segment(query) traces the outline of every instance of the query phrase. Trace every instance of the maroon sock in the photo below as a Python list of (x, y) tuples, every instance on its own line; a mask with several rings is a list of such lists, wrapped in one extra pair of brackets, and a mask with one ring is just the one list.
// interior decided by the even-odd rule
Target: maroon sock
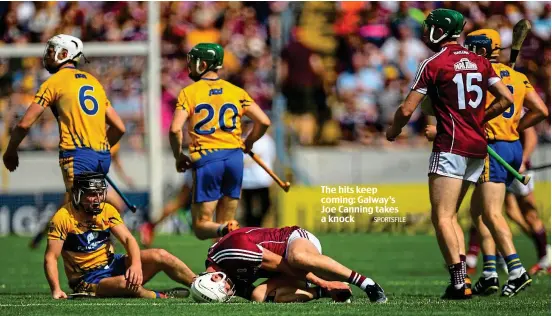
[(372, 284), (373, 286), (374, 282), (373, 280), (362, 275), (352, 270), (351, 274), (348, 279), (348, 282), (357, 286), (363, 290), (364, 291), (365, 291), (367, 286)]
[(469, 241), (469, 245), (468, 254), (471, 255), (478, 256), (478, 255), (480, 251), (480, 243), (478, 234), (477, 229), (473, 226), (471, 226), (469, 233), (470, 237)]
[(449, 272), (451, 279), (451, 284), (454, 285), (465, 284), (463, 268), (463, 264), (464, 263), (460, 262), (459, 263), (453, 264), (448, 266)]
[(540, 232), (533, 233), (533, 238), (536, 248), (539, 259), (545, 256), (546, 254), (547, 238), (546, 229), (543, 228)]

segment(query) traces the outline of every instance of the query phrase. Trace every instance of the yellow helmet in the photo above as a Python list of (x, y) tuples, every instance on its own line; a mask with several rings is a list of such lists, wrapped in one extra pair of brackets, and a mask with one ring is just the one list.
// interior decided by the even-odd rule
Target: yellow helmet
[(491, 47), (490, 56), (495, 57), (499, 55), (500, 54), (501, 44), (501, 40), (500, 35), (496, 30), (490, 29), (481, 29), (472, 32), (467, 35), (466, 39), (473, 36), (483, 36), (489, 39), (491, 43)]

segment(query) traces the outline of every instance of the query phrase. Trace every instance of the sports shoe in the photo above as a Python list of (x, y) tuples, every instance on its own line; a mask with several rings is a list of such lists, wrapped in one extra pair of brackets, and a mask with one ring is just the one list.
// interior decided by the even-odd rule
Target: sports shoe
[(517, 294), (517, 293), (531, 285), (532, 280), (530, 276), (525, 271), (521, 276), (513, 280), (508, 280), (506, 284), (505, 283), (502, 289), (502, 296), (511, 297)]
[(446, 289), (445, 293), (441, 296), (441, 299), (452, 300), (456, 300), (471, 299), (472, 297), (472, 293), (471, 288), (469, 288), (465, 283), (461, 288), (457, 289), (451, 284), (450, 284)]
[(471, 290), (472, 285), (472, 281), (468, 274), (465, 274), (464, 277), (465, 283)]
[(487, 296), (496, 293), (499, 289), (499, 282), (498, 277), (492, 277), (488, 278), (480, 277), (478, 281), (475, 284), (472, 291), (473, 295), (478, 295)]
[(190, 291), (186, 288), (175, 288), (165, 291), (160, 291), (160, 296), (161, 294), (162, 298), (186, 298), (190, 295)]
[(222, 237), (233, 231), (237, 230), (241, 227), (240, 226), (237, 220), (232, 220), (228, 222), (227, 222), (225, 226), (221, 229), (221, 237)]
[(528, 273), (532, 276), (535, 275), (541, 275), (545, 274), (550, 273), (550, 266), (546, 267), (541, 265), (540, 263), (537, 263), (531, 267)]
[(155, 226), (151, 223), (150, 222), (146, 222), (139, 226), (140, 241), (143, 246), (147, 248), (149, 248), (151, 245), (153, 241), (154, 233)]
[(382, 288), (378, 283), (374, 283), (374, 285), (368, 285), (365, 290), (366, 293), (371, 302), (376, 303), (386, 303), (388, 300)]

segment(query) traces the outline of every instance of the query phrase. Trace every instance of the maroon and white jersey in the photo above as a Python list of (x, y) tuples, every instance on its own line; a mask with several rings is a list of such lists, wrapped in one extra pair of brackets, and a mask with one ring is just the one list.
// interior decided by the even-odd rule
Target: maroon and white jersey
[(209, 249), (206, 263), (206, 267), (214, 263), (236, 283), (240, 283), (251, 284), (259, 278), (270, 277), (273, 273), (260, 269), (263, 253), (263, 248), (267, 249), (285, 258), (287, 242), (291, 234), (300, 227), (296, 226), (290, 226), (292, 227), (272, 228), (244, 227), (228, 234), (221, 239)]
[(500, 81), (491, 64), (487, 59), (472, 52), (457, 44), (445, 45), (440, 51), (420, 64), (411, 89), (426, 95), (430, 98), (437, 121), (437, 133), (433, 147), (433, 152), (450, 152), (464, 157), (475, 158), (485, 158), (487, 154), (487, 142), (484, 127), (484, 118), (486, 99), (488, 87)]

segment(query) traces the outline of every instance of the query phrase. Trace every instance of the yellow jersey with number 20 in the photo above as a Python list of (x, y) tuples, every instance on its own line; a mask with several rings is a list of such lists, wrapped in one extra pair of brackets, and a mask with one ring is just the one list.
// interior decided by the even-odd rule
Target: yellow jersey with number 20
[(254, 102), (246, 91), (222, 79), (209, 79), (203, 78), (198, 81), (182, 89), (178, 97), (176, 109), (188, 112), (189, 118), (188, 132), (191, 139), (189, 147), (191, 159), (195, 161), (219, 149), (235, 149), (243, 147), (241, 121), (245, 108)]

